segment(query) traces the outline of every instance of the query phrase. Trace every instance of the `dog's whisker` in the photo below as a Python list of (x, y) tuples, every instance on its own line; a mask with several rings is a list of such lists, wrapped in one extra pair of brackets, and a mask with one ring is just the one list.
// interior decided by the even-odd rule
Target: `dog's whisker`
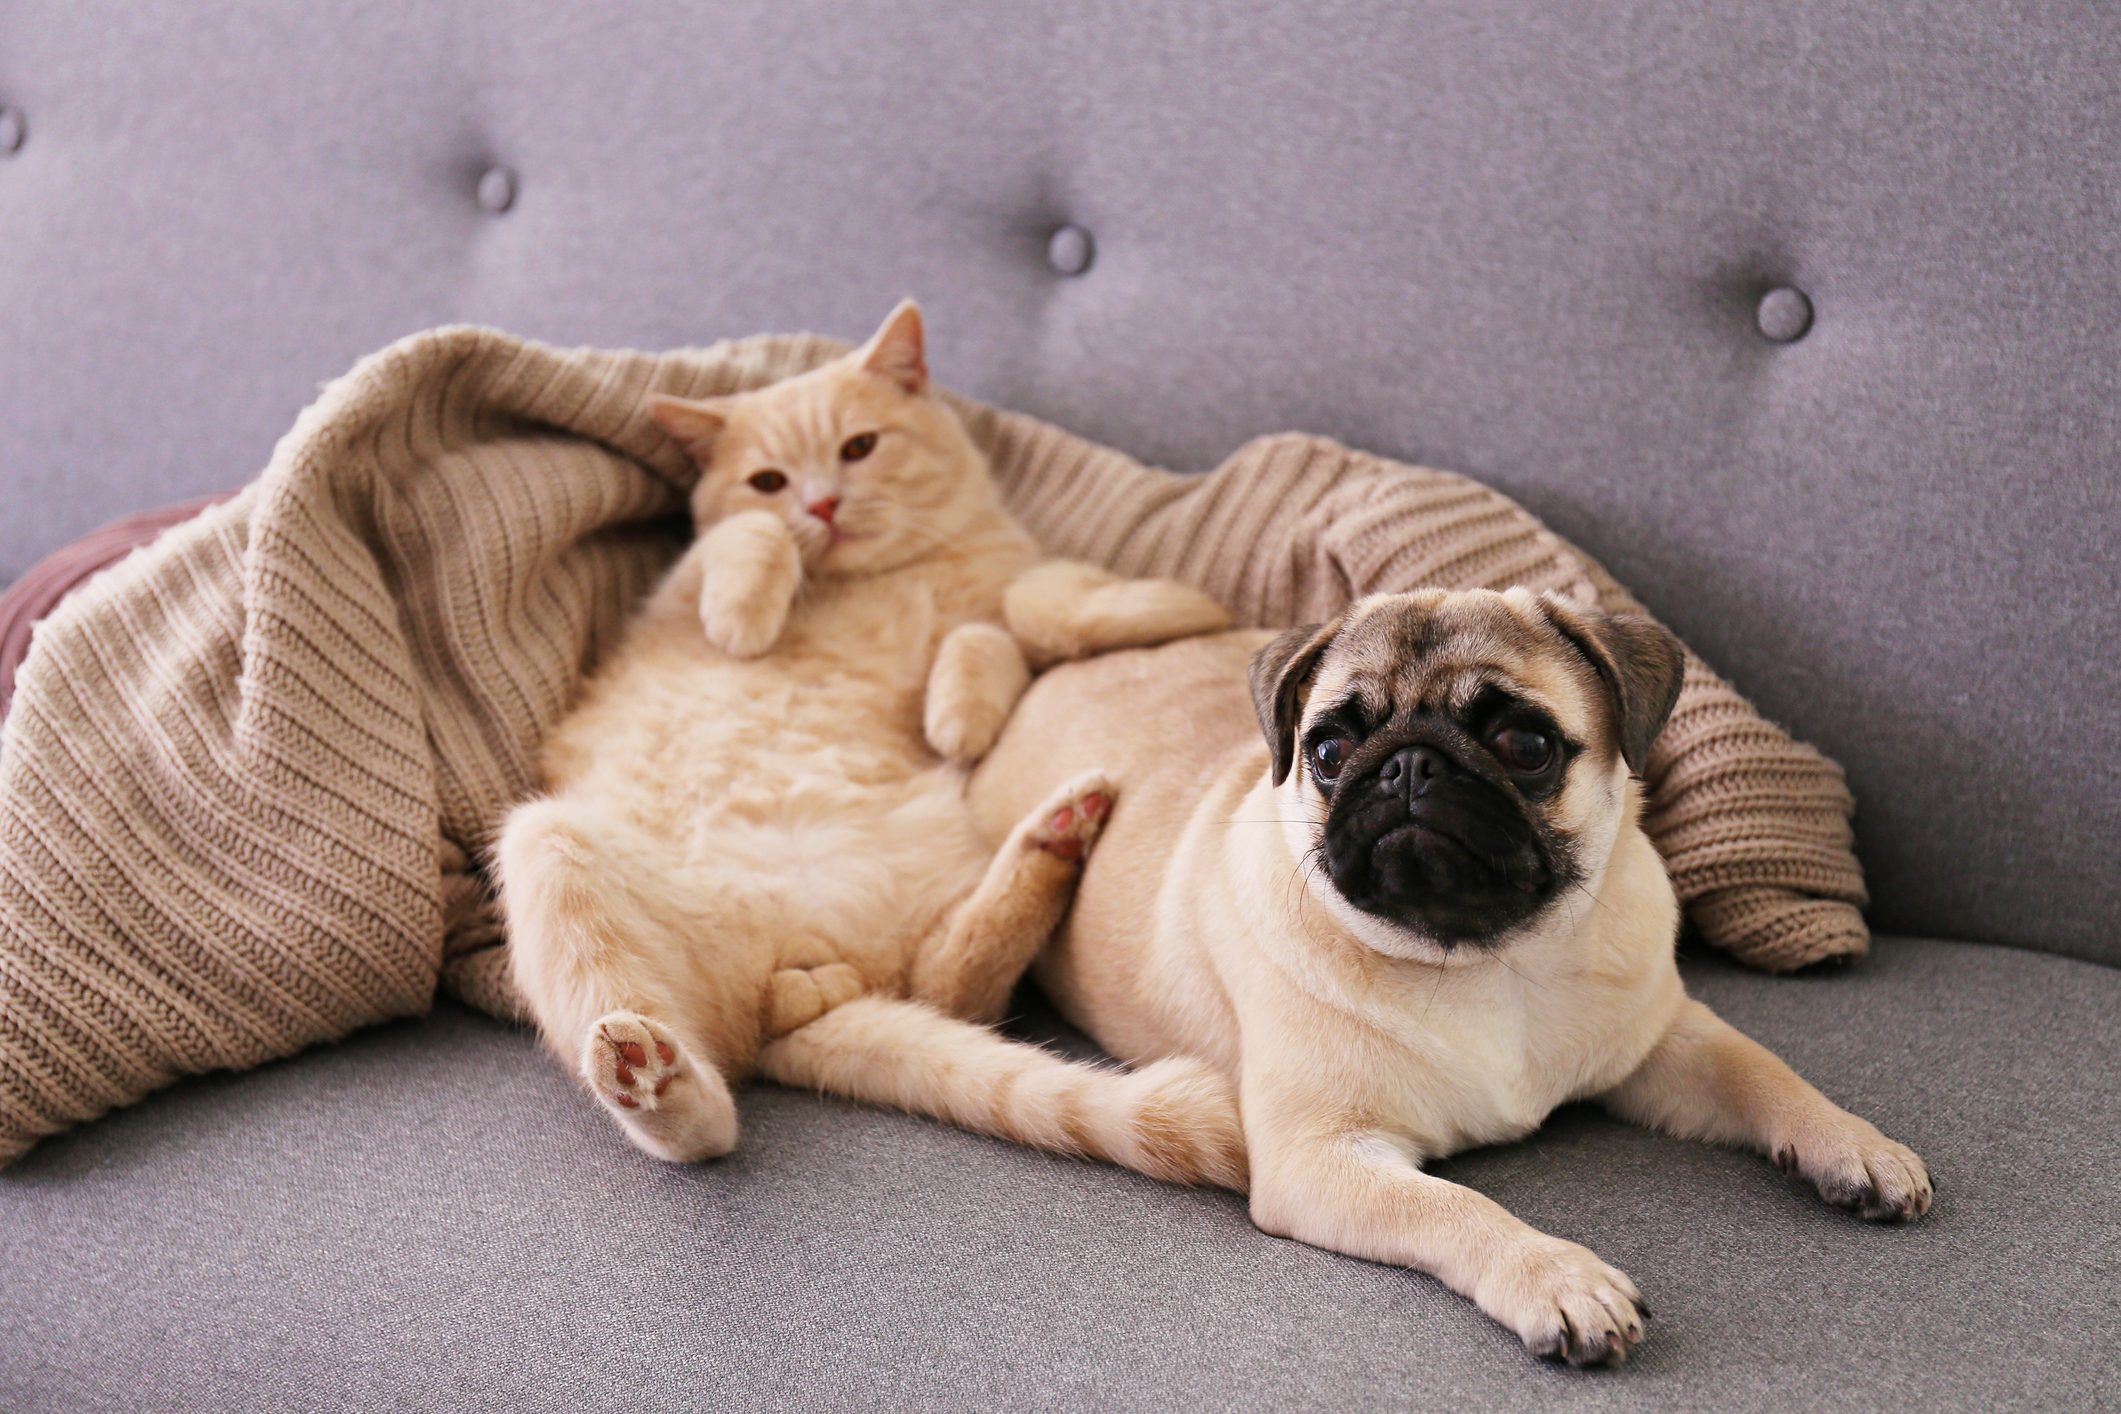
[(1488, 954), (1501, 966), (1527, 984), (1538, 990), (1545, 991), (1552, 990), (1548, 985), (1533, 978), (1508, 962), (1505, 949), (1495, 949)]
[(1440, 992), (1449, 963), (1449, 955), (1448, 954), (1434, 967), (1435, 981), (1428, 999), (1423, 1010), (1423, 1018), (1426, 1020)]

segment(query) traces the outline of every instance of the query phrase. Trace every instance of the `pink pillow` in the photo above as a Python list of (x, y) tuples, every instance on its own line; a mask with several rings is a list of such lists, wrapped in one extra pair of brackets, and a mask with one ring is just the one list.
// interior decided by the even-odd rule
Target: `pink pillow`
[(0, 595), (0, 718), (4, 718), (12, 694), (15, 672), (28, 651), (36, 622), (48, 615), (76, 587), (168, 529), (231, 497), (234, 492), (226, 492), (155, 510), (138, 513), (102, 527), (56, 551), (32, 567)]

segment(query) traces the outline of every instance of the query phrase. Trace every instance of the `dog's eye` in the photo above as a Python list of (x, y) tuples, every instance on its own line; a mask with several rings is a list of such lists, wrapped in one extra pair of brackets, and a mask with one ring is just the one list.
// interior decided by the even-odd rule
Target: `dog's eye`
[(866, 432), (850, 438), (842, 445), (839, 454), (843, 462), (857, 462), (867, 457), (874, 449), (878, 440), (878, 434), (874, 432)]
[(1514, 771), (1526, 774), (1535, 774), (1545, 769), (1555, 757), (1555, 747), (1551, 739), (1543, 733), (1522, 727), (1503, 727), (1489, 738), (1490, 748), (1502, 764)]
[(1353, 749), (1353, 743), (1347, 738), (1336, 737), (1319, 741), (1311, 749), (1314, 773), (1321, 783), (1330, 784), (1336, 779)]
[(747, 480), (747, 484), (756, 491), (769, 495), (777, 493), (787, 485), (787, 476), (778, 470), (767, 469), (753, 473)]

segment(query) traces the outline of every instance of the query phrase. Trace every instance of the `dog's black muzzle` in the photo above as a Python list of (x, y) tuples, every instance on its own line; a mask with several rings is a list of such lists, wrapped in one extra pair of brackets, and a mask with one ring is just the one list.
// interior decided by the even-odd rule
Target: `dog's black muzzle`
[(1334, 786), (1323, 840), (1325, 859), (1337, 890), (1356, 907), (1425, 932), (1444, 944), (1485, 943), (1541, 910), (1556, 886), (1556, 870), (1539, 825), (1488, 754), (1462, 733), (1413, 725), (1401, 731), (1372, 735)]

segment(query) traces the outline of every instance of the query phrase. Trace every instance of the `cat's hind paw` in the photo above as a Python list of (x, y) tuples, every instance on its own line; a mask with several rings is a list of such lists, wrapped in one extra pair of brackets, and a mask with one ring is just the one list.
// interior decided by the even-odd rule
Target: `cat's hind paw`
[(736, 1144), (738, 1125), (733, 1099), (724, 1078), (712, 1066), (699, 1063), (663, 1026), (638, 1013), (617, 1010), (592, 1023), (583, 1048), (581, 1067), (584, 1080), (640, 1148), (658, 1157), (679, 1163), (726, 1155)]
[(1116, 786), (1105, 773), (1093, 771), (1078, 776), (1060, 786), (1031, 816), (1026, 842), (1060, 859), (1073, 862), (1083, 860), (1106, 825), (1116, 794)]

